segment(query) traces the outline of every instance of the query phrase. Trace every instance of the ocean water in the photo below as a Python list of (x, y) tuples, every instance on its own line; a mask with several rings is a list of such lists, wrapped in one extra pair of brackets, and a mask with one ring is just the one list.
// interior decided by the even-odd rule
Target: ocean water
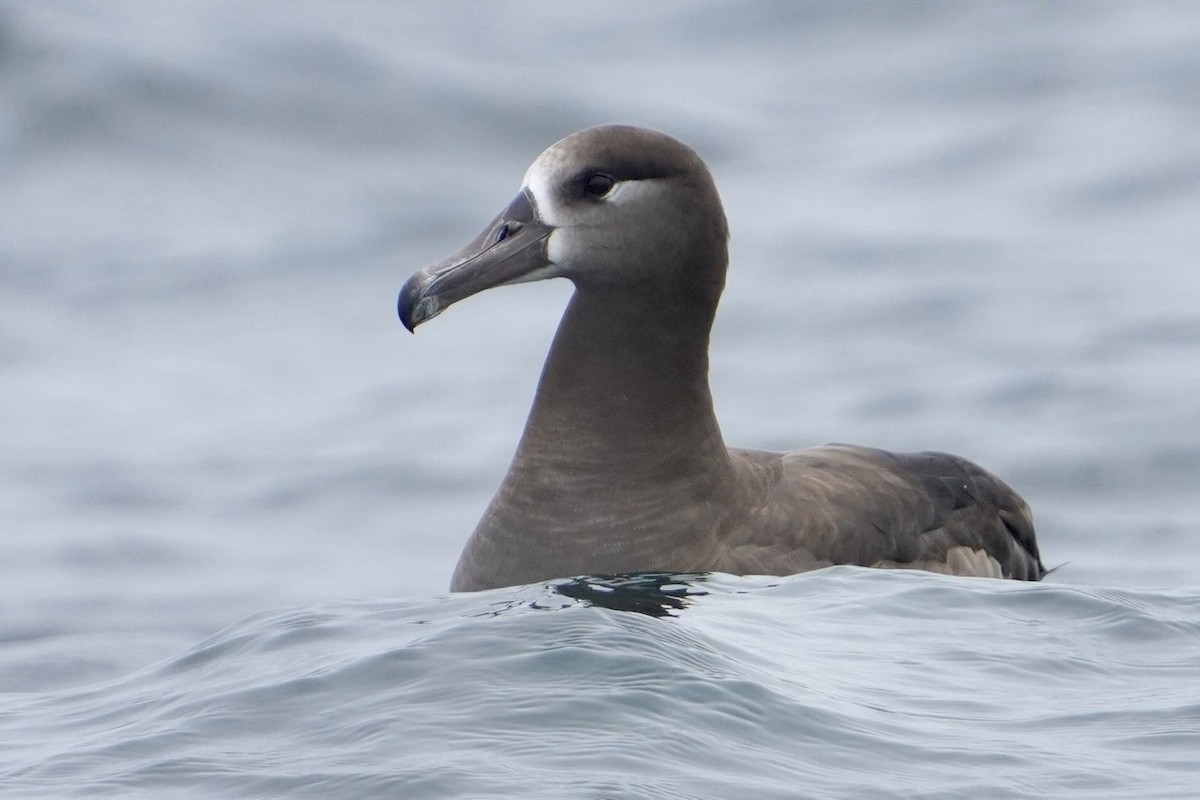
[(166, 661), (100, 685), (10, 699), (0, 734), (6, 753), (6, 796), (40, 795), (46, 786), (70, 787), (72, 796), (493, 797), (673, 798), (678, 797), (1185, 797), (1194, 794), (1200, 703), (1180, 703), (1180, 672), (1193, 672), (1200, 655), (1200, 602), (1194, 593), (1102, 590), (842, 568), (783, 579), (651, 575), (625, 581), (581, 581), (444, 598), (331, 604), (250, 617)]
[[(610, 3), (596, 9), (549, 3), (0, 2), (0, 796), (695, 797), (1188, 797), (1200, 794), (1200, 493), (1200, 12), (1187, 3), (1018, 3), (989, 8), (949, 3)], [(456, 556), (508, 464), (568, 287), (555, 282), (488, 291), (407, 336), (394, 317), (395, 294), (407, 276), (465, 242), (512, 197), (531, 158), (563, 134), (605, 121), (652, 125), (693, 144), (713, 168), (733, 230), (731, 276), (714, 333), (711, 382), (729, 443), (780, 449), (833, 441), (960, 452), (1007, 478), (1032, 504), (1050, 578), (1036, 586), (842, 568), (786, 578), (683, 576), (569, 580), (471, 595), (445, 594)]]

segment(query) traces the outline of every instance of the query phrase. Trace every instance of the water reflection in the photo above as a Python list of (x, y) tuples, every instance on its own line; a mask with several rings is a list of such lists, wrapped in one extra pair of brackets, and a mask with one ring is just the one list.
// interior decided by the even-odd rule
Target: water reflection
[(706, 574), (653, 572), (624, 575), (595, 575), (581, 576), (553, 584), (549, 588), (559, 594), (588, 605), (658, 617), (672, 616), (687, 605), (689, 597), (706, 595), (708, 591), (697, 587), (709, 578)]

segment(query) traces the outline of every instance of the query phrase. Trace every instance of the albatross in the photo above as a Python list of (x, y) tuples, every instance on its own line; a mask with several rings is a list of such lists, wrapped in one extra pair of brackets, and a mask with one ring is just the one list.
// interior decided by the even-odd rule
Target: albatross
[(549, 147), (530, 165), (517, 196), (474, 240), (449, 257), (421, 270), (405, 283), (397, 300), (400, 319), (410, 332), (465, 297), (496, 286), (562, 277), (575, 287), (552, 343), (526, 425), (509, 470), (461, 555), (451, 581), (451, 591), (472, 591), (586, 574), (622, 574), (654, 571), (786, 575), (837, 564), (920, 569), (955, 575), (1037, 580), (1045, 575), (1027, 502), (999, 478), (964, 458), (940, 452), (897, 453), (843, 443), (779, 452), (726, 447), (714, 413), (708, 380), (708, 340), (726, 275), (728, 226), (718, 192), (707, 166), (692, 149), (664, 133), (631, 126), (603, 126), (576, 132)]

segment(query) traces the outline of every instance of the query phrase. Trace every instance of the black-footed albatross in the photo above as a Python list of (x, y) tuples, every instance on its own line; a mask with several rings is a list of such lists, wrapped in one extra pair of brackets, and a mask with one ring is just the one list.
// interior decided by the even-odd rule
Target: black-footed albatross
[(459, 559), (451, 584), (452, 591), (471, 591), (569, 576), (654, 571), (784, 575), (836, 564), (922, 569), (958, 575), (1038, 580), (1044, 575), (1028, 505), (1005, 482), (963, 458), (938, 452), (898, 453), (840, 443), (780, 453), (726, 447), (714, 415), (707, 375), (709, 337), (727, 269), (727, 223), (717, 189), (705, 164), (693, 150), (663, 133), (629, 126), (603, 126), (574, 133), (551, 146), (533, 162), (515, 199), (468, 246), (408, 279), (398, 298), (399, 318), (410, 331), (463, 298), (495, 286), (562, 276), (576, 286), (551, 346), (522, 438), (507, 474)]

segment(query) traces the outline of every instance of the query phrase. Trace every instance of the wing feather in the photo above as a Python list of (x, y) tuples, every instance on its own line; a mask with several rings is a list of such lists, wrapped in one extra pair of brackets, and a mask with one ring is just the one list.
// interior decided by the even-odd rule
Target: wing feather
[(749, 514), (727, 520), (722, 537), (727, 545), (713, 568), (745, 572), (756, 571), (756, 565), (774, 565), (763, 572), (797, 571), (830, 564), (915, 568), (958, 574), (1039, 580), (1046, 572), (1039, 555), (1029, 507), (1013, 489), (991, 473), (961, 457), (939, 452), (897, 453), (848, 445), (826, 446), (777, 454), (754, 451), (731, 451), (745, 478)]

